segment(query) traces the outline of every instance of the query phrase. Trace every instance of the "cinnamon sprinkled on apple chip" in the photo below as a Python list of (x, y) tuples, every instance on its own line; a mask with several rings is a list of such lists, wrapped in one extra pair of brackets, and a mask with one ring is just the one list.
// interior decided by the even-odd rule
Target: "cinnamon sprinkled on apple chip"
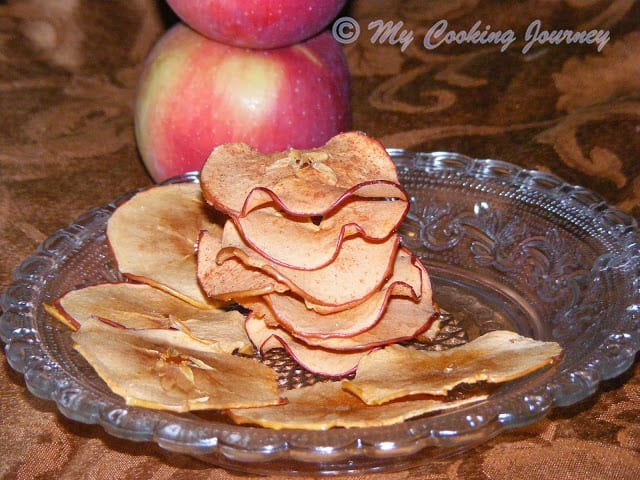
[(219, 146), (212, 151), (201, 172), (201, 181), (205, 198), (214, 208), (231, 216), (245, 216), (254, 209), (271, 204), (293, 215), (321, 216), (336, 208), (339, 204), (352, 196), (367, 198), (388, 199), (394, 198), (406, 202), (406, 195), (399, 184), (395, 167), (392, 160), (380, 142), (360, 132), (348, 132), (334, 136), (322, 147), (306, 150), (292, 150), (265, 155), (242, 143), (232, 143)]
[(419, 261), (404, 249), (400, 249), (396, 258), (393, 274), (385, 286), (362, 303), (352, 308), (332, 313), (321, 314), (306, 307), (303, 301), (291, 294), (269, 294), (264, 297), (279, 324), (297, 338), (310, 345), (321, 346), (334, 349), (360, 349), (397, 342), (414, 338), (429, 327), (435, 314), (432, 298), (431, 283), (426, 270)]
[(288, 287), (310, 303), (348, 308), (363, 301), (380, 288), (392, 270), (395, 256), (399, 243), (399, 237), (396, 233), (383, 242), (371, 243), (357, 236), (344, 241), (334, 261), (321, 269), (311, 270), (301, 270), (284, 267), (252, 250), (244, 241), (233, 222), (227, 221), (223, 229), (222, 242), (223, 246), (216, 259), (219, 264), (231, 258), (238, 258), (246, 265), (263, 271)]
[(289, 287), (263, 271), (245, 264), (238, 257), (232, 257), (219, 264), (216, 260), (221, 248), (221, 236), (204, 231), (200, 237), (197, 253), (197, 276), (202, 288), (211, 298), (223, 301), (239, 301), (239, 299), (272, 293), (289, 291)]
[[(405, 193), (399, 184), (395, 167), (389, 155), (380, 143), (359, 132), (349, 132), (335, 136), (320, 148), (306, 150), (290, 150), (267, 155), (263, 155), (244, 144), (228, 144), (215, 148), (201, 171), (202, 186), (205, 197), (212, 206), (230, 216), (247, 246), (272, 262), (291, 269), (314, 270), (327, 266), (338, 257), (343, 240), (353, 236), (376, 242), (384, 240), (393, 234), (408, 211), (408, 201)], [(296, 239), (295, 249), (291, 244), (292, 237)]]
[[(322, 216), (294, 216), (273, 207), (265, 207), (253, 210), (246, 216), (233, 218), (241, 235), (252, 249), (276, 263), (291, 268), (310, 270), (321, 268), (335, 259), (344, 240), (356, 235), (370, 241), (380, 241), (390, 237), (406, 214), (407, 202), (401, 201), (382, 202), (358, 197), (349, 199), (336, 210)], [(290, 247), (290, 238), (296, 238), (295, 248)]]

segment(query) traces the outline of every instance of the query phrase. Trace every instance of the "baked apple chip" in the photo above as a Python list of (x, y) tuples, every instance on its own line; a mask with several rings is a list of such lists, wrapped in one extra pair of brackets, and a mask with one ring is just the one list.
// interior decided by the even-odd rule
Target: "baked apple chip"
[(250, 313), (246, 321), (246, 329), (250, 339), (262, 354), (274, 348), (284, 348), (296, 363), (308, 371), (320, 376), (337, 378), (344, 377), (354, 372), (359, 362), (369, 351), (334, 351), (322, 348), (311, 347), (293, 337), (286, 331), (278, 327), (268, 326), (273, 323), (267, 318), (254, 315)]
[(424, 414), (456, 408), (485, 399), (486, 395), (478, 394), (461, 399), (450, 399), (434, 397), (426, 397), (404, 401), (397, 401), (375, 406), (367, 405), (355, 396), (341, 388), (340, 382), (320, 382), (310, 386), (289, 390), (283, 393), (287, 401), (283, 405), (246, 409), (231, 409), (227, 412), (234, 421), (240, 424), (253, 424), (272, 429), (286, 429), (326, 430), (334, 427), (359, 428), (392, 425)]
[(293, 332), (292, 336), (311, 347), (318, 347), (335, 351), (369, 350), (377, 347), (399, 342), (412, 340), (421, 336), (425, 339), (433, 339), (438, 330), (438, 318), (432, 304), (425, 299), (415, 300), (405, 297), (393, 297), (389, 301), (385, 311), (381, 318), (370, 328), (350, 336), (341, 335), (340, 331), (336, 330), (332, 336), (327, 335), (322, 337), (303, 335)]
[[(245, 242), (254, 250), (277, 263), (287, 267), (308, 270), (321, 268), (334, 260), (344, 239), (356, 235), (370, 241), (380, 241), (391, 236), (404, 217), (408, 206), (408, 202), (392, 201), (375, 201), (359, 198), (352, 198), (340, 205), (338, 209), (327, 213), (320, 217), (294, 216), (273, 207), (257, 208), (244, 217), (232, 217)], [(295, 248), (291, 248), (291, 239), (296, 239)]]
[(371, 328), (367, 330), (352, 336), (314, 337), (294, 335), (294, 337), (310, 347), (317, 347), (338, 352), (344, 352), (368, 350), (378, 347), (400, 342), (413, 340), (424, 334), (424, 339), (434, 339), (434, 329), (438, 330), (437, 324), (438, 320), (432, 307), (424, 305), (406, 298), (393, 299), (389, 304), (389, 313), (384, 315), (381, 320)]
[(346, 132), (335, 136), (322, 147), (306, 150), (292, 150), (270, 154), (263, 154), (243, 143), (229, 143), (216, 147), (205, 162), (200, 174), (204, 198), (216, 209), (231, 216), (245, 216), (255, 208), (271, 205), (296, 216), (321, 216), (337, 207), (340, 203), (353, 196), (384, 200), (395, 199), (406, 202), (406, 194), (399, 184), (394, 163), (380, 142), (360, 132)]
[(180, 329), (197, 340), (210, 344), (210, 349), (230, 353), (236, 350), (244, 350), (251, 345), (244, 329), (244, 315), (237, 311), (228, 311), (220, 309), (204, 309), (196, 307), (168, 293), (145, 284), (121, 283), (108, 283), (91, 286), (68, 292), (46, 308), (49, 313), (76, 331), (87, 320), (98, 318), (123, 327), (133, 329)]
[[(306, 339), (310, 337), (350, 337), (364, 332), (379, 324), (382, 318), (386, 318), (385, 324), (397, 326), (396, 332), (402, 337), (409, 331), (398, 327), (411, 325), (410, 330), (420, 330), (434, 312), (432, 303), (431, 284), (427, 271), (417, 258), (404, 248), (400, 248), (397, 252), (392, 275), (385, 285), (361, 303), (347, 310), (320, 312), (312, 310), (298, 297), (290, 293), (264, 295), (265, 299), (269, 305), (278, 323), (297, 337)], [(393, 311), (391, 316), (387, 314), (389, 308)], [(390, 303), (399, 304), (393, 307), (389, 307)], [(389, 334), (395, 327), (390, 326)], [(416, 317), (409, 318), (409, 314)]]
[(91, 365), (113, 392), (123, 397), (128, 405), (179, 412), (195, 410), (252, 407), (278, 404), (282, 402), (278, 391), (277, 374), (270, 368), (250, 358), (198, 349), (193, 349), (189, 339), (183, 332), (166, 329), (147, 329), (137, 330), (114, 327), (95, 319), (88, 319), (72, 336), (74, 347)]
[(210, 300), (199, 286), (196, 274), (196, 260), (195, 247), (201, 230), (207, 230), (213, 234), (221, 231), (221, 225), (212, 219), (212, 215), (203, 200), (200, 186), (195, 183), (180, 183), (155, 186), (138, 193), (117, 208), (109, 219), (107, 227), (107, 238), (121, 273), (128, 278), (155, 286), (198, 306), (214, 307), (218, 305)]
[(254, 251), (246, 244), (232, 221), (227, 221), (223, 229), (222, 242), (223, 247), (217, 255), (217, 262), (222, 263), (231, 258), (238, 258), (246, 265), (263, 271), (281, 283), (286, 284), (292, 291), (305, 299), (311, 306), (316, 304), (348, 308), (363, 301), (380, 288), (392, 271), (396, 252), (399, 245), (399, 237), (396, 233), (383, 242), (371, 243), (359, 237), (353, 237), (344, 241), (336, 258), (329, 264), (321, 269), (311, 270), (292, 269), (278, 264)]
[(237, 257), (228, 258), (218, 265), (217, 256), (221, 248), (221, 236), (203, 231), (200, 236), (197, 248), (197, 277), (202, 288), (210, 298), (223, 301), (237, 301), (242, 298), (263, 295), (275, 292), (282, 292), (290, 290), (288, 286), (280, 282), (260, 269), (247, 266)]
[(355, 378), (343, 381), (343, 387), (361, 398), (365, 403), (375, 405), (418, 394), (445, 395), (460, 384), (471, 384), (483, 381), (489, 383), (501, 383), (517, 379), (558, 360), (563, 352), (558, 343), (538, 341), (504, 329), (487, 333), (461, 346), (441, 351), (425, 351), (398, 345), (393, 345), (374, 351), (360, 362)]

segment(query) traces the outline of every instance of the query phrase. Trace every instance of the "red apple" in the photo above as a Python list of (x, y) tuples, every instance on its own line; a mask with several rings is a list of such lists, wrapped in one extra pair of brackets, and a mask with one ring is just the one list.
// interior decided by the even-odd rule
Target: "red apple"
[(326, 27), (335, 17), (345, 4), (347, 0), (167, 0), (170, 7), (184, 22), (200, 33), (214, 40), (235, 46), (264, 49), (288, 46), (314, 36)]
[(269, 50), (253, 50), (225, 45), (206, 38), (180, 23), (168, 31), (152, 49), (143, 67), (135, 107), (135, 133), (141, 157), (153, 179), (159, 181), (189, 171), (199, 170), (214, 147), (227, 142), (245, 142), (264, 153), (281, 151), (291, 147), (302, 149), (320, 146), (336, 134), (349, 129), (350, 121), (349, 88), (349, 70), (341, 47), (327, 31), (295, 46)]

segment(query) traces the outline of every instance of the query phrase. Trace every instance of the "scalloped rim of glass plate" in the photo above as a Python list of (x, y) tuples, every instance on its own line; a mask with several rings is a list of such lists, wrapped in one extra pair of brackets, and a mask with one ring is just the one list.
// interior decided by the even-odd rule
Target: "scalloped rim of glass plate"
[[(579, 365), (547, 371), (525, 397), (510, 400), (511, 412), (494, 411), (487, 401), (450, 412), (406, 421), (392, 426), (320, 431), (272, 430), (199, 420), (164, 412), (127, 407), (122, 399), (83, 396), (84, 388), (66, 375), (54, 358), (49, 358), (40, 344), (35, 318), (38, 310), (38, 297), (47, 281), (55, 260), (71, 255), (96, 225), (103, 224), (117, 206), (136, 192), (128, 192), (107, 206), (89, 211), (44, 241), (34, 254), (23, 261), (14, 272), (13, 280), (0, 298), (0, 333), (5, 344), (5, 353), (12, 368), (23, 374), (27, 388), (35, 396), (54, 401), (65, 416), (83, 423), (100, 424), (110, 435), (134, 441), (151, 441), (170, 451), (189, 455), (218, 466), (246, 473), (333, 474), (355, 473), (404, 469), (469, 450), (504, 431), (541, 420), (553, 408), (571, 405), (595, 393), (601, 381), (620, 375), (632, 366), (640, 345), (640, 301), (627, 306), (627, 310), (634, 318), (634, 330), (614, 332)], [(433, 168), (445, 169), (456, 175), (497, 179), (504, 181), (529, 181), (532, 187), (544, 193), (570, 199), (580, 208), (592, 209), (631, 245), (640, 245), (640, 237), (635, 219), (623, 212), (609, 206), (601, 197), (585, 188), (568, 184), (554, 175), (525, 169), (501, 160), (475, 159), (452, 152), (413, 152), (400, 149), (387, 149), (396, 162), (430, 161)], [(464, 418), (465, 429), (452, 431), (448, 428), (450, 418)], [(197, 173), (189, 173), (164, 183), (198, 181)], [(635, 253), (627, 266), (640, 274), (640, 254)], [(190, 434), (179, 438), (186, 431)]]

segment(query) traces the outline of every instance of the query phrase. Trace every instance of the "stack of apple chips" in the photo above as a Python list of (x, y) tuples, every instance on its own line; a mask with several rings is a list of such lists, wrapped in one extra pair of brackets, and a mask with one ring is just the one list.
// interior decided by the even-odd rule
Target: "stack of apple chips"
[[(455, 388), (461, 384), (496, 383), (513, 380), (556, 361), (563, 351), (556, 343), (536, 341), (508, 331), (491, 332), (458, 347), (436, 352), (399, 344), (408, 338), (423, 341), (437, 334), (438, 324), (427, 270), (413, 254), (401, 246), (396, 229), (408, 211), (408, 198), (399, 184), (394, 166), (382, 145), (362, 133), (350, 132), (335, 136), (322, 147), (264, 155), (239, 142), (215, 148), (201, 172), (201, 183), (166, 184), (140, 192), (119, 206), (108, 221), (106, 236), (124, 281), (99, 284), (70, 291), (44, 308), (72, 330), (72, 342), (113, 392), (124, 398), (126, 404), (180, 412), (209, 409), (226, 412), (232, 421), (274, 428), (322, 429), (393, 424), (420, 415), (486, 399), (485, 389), (458, 396)], [(260, 352), (284, 347), (303, 368), (326, 379), (294, 390), (280, 384), (277, 372), (260, 361)], [(251, 311), (246, 317), (229, 306), (236, 303)]]
[(205, 200), (228, 217), (221, 235), (203, 232), (198, 245), (198, 276), (205, 291), (211, 298), (239, 303), (251, 311), (246, 327), (252, 341), (262, 352), (283, 346), (302, 367), (321, 376), (341, 377), (353, 372), (361, 358), (376, 347), (413, 338), (429, 330), (437, 316), (433, 306), (429, 276), (418, 258), (402, 247), (396, 229), (408, 211), (408, 200), (398, 181), (394, 164), (381, 144), (366, 135), (350, 132), (335, 136), (323, 148), (263, 155), (243, 144), (229, 144), (213, 150), (202, 171), (201, 182)]

